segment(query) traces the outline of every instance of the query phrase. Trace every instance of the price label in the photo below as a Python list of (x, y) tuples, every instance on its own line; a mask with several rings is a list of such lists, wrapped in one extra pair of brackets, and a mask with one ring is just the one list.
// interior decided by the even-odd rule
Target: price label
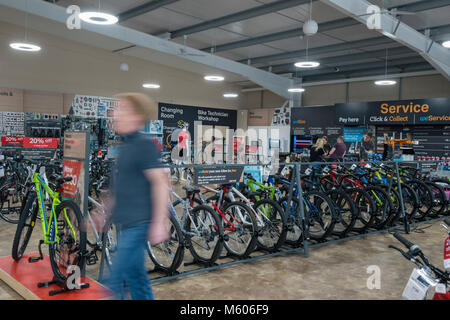
[(450, 269), (450, 236), (445, 240), (444, 247), (444, 268), (446, 269)]

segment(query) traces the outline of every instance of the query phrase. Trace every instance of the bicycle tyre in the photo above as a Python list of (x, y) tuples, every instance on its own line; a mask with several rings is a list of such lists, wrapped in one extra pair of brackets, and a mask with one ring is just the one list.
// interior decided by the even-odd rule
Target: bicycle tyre
[[(348, 193), (352, 198), (358, 211), (358, 218), (355, 224), (351, 230), (358, 233), (362, 233), (366, 232), (368, 228), (372, 225), (374, 218), (375, 212), (374, 214), (375, 205), (372, 199), (365, 190), (357, 188), (351, 188), (343, 190)], [(361, 226), (357, 226), (359, 221)]]
[[(253, 252), (257, 245), (258, 229), (257, 221), (255, 216), (251, 209), (247, 207), (244, 203), (237, 201), (232, 202), (226, 203), (222, 210), (222, 214), (219, 214), (219, 217), (223, 224), (224, 234), (226, 238), (224, 245), (225, 248), (230, 255), (239, 257), (240, 258), (246, 258)], [(239, 224), (238, 227), (241, 232), (246, 229), (250, 228), (248, 234), (250, 237), (247, 244), (245, 249), (239, 251), (232, 246), (234, 234), (237, 229), (234, 224), (235, 220)], [(239, 208), (238, 212), (244, 212), (245, 218), (243, 215), (241, 220), (246, 220), (241, 222), (236, 218), (236, 214), (232, 213), (232, 214), (228, 211), (234, 207)], [(246, 223), (247, 228), (243, 225)], [(231, 230), (227, 230), (227, 228), (231, 228)], [(228, 233), (227, 231), (233, 231)]]
[[(60, 224), (62, 224), (66, 227), (67, 220), (59, 221), (62, 212), (67, 209), (71, 210), (74, 214), (75, 221), (69, 221), (76, 233), (78, 230), (78, 243), (75, 244), (75, 249), (70, 247), (68, 251), (71, 254), (75, 253), (73, 261), (64, 261), (63, 268), (73, 265), (78, 266), (82, 271), (85, 266), (85, 262), (87, 239), (86, 232), (82, 231), (81, 226), (83, 218), (81, 211), (78, 205), (71, 200), (63, 200), (56, 208), (55, 212), (58, 224), (57, 228), (60, 239), (60, 243), (50, 244), (49, 247), (49, 255), (52, 269), (55, 276), (58, 280), (65, 283), (67, 279), (67, 275), (61, 271), (57, 255), (59, 246), (63, 247), (67, 243), (72, 246), (73, 239), (65, 240), (61, 241), (61, 236), (65, 236), (67, 234), (62, 232)], [(55, 224), (53, 219), (49, 227), (51, 231)], [(67, 232), (68, 237), (72, 237), (71, 231)], [(74, 224), (76, 221), (77, 225)], [(58, 246), (58, 249), (55, 247)]]
[[(37, 198), (36, 192), (29, 192), (26, 203), (20, 217), (19, 223), (18, 223), (14, 237), (12, 249), (12, 256), (15, 261), (20, 260), (24, 253), (33, 232), (39, 209), (36, 198)], [(21, 241), (23, 235), (23, 243)]]
[[(335, 207), (337, 222), (334, 229), (332, 234), (337, 236), (343, 239), (353, 227), (358, 219), (358, 211), (352, 198), (345, 192), (341, 190), (337, 189), (332, 189), (326, 192), (327, 196), (332, 200)], [(343, 229), (341, 231), (337, 231), (335, 227), (342, 225)], [(348, 206), (348, 209), (344, 209), (344, 206)], [(347, 212), (350, 214), (342, 214)]]
[[(258, 237), (257, 244), (258, 248), (271, 252), (276, 252), (284, 243), (286, 238), (287, 230), (287, 220), (286, 215), (284, 211), (279, 204), (272, 200), (267, 199), (263, 199), (253, 204), (254, 210), (258, 212), (258, 208), (261, 206), (267, 205), (270, 207), (271, 213), (267, 220), (263, 220), (265, 221), (270, 220), (271, 225), (267, 226), (266, 223), (261, 231), (260, 229), (260, 236)], [(266, 225), (269, 229), (269, 233), (272, 226), (273, 229), (273, 222), (278, 223), (279, 227), (274, 227), (278, 230), (275, 232), (279, 235), (275, 239), (273, 244), (269, 245), (262, 243), (262, 237), (264, 237)], [(271, 210), (275, 209), (275, 213)], [(260, 214), (265, 216), (263, 212)], [(271, 232), (268, 236), (271, 237)]]
[[(152, 245), (149, 243), (147, 243), (147, 249), (149, 257), (157, 268), (170, 275), (176, 272), (182, 263), (184, 258), (184, 248), (185, 250), (184, 237), (181, 228), (177, 219), (171, 213), (169, 219), (171, 225), (170, 229), (169, 227), (170, 238), (162, 243), (156, 245)], [(177, 242), (176, 249), (163, 254), (169, 257), (171, 262), (165, 263), (161, 262), (156, 256), (156, 252), (155, 248), (165, 246), (165, 249), (167, 249), (169, 244)], [(165, 250), (161, 250), (162, 253)]]
[(285, 243), (289, 245), (294, 247), (298, 247), (302, 245), (303, 239), (303, 229), (302, 222), (300, 216), (296, 212), (299, 205), (299, 200), (293, 196), (289, 214), (286, 211), (287, 207), (288, 197), (283, 197), (280, 201), (281, 205), (287, 216), (287, 225), (288, 231), (287, 231)]
[[(200, 205), (194, 207), (190, 213), (193, 220), (197, 220), (199, 211), (203, 211), (207, 212), (214, 221), (212, 227), (217, 229), (215, 231), (218, 235), (212, 237), (215, 239), (217, 236), (217, 241), (211, 251), (212, 251), (210, 257), (204, 256), (200, 251), (196, 250), (193, 244), (192, 238), (189, 236), (189, 250), (196, 261), (209, 264), (213, 264), (219, 257), (223, 247), (223, 227), (215, 211), (211, 207), (204, 205)], [(191, 230), (192, 222), (190, 218), (186, 219), (185, 230), (188, 232), (196, 232)], [(211, 230), (203, 230), (206, 232), (211, 232)], [(201, 219), (206, 217), (200, 217)], [(198, 225), (200, 223), (195, 223)]]

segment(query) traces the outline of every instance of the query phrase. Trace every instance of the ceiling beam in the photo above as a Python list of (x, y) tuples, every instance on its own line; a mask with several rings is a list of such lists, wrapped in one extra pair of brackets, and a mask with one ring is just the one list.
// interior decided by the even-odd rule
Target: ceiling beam
[[(214, 48), (214, 52), (221, 52), (250, 46), (265, 43), (291, 38), (304, 36), (302, 28), (296, 28), (288, 30), (271, 34), (255, 37), (215, 46), (216, 47), (209, 47), (200, 49), (204, 51), (209, 52)], [(352, 19), (345, 18), (345, 19), (336, 20), (319, 24), (319, 32), (327, 31), (351, 26), (359, 24), (358, 22)]]
[[(334, 79), (338, 79), (360, 77), (374, 75), (380, 75), (383, 80), (386, 69), (384, 68), (376, 67), (367, 69), (365, 68), (348, 72), (323, 74), (314, 76), (304, 77), (303, 79), (305, 82), (305, 87), (307, 86), (306, 83), (310, 82), (323, 81)], [(389, 78), (395, 79), (401, 77), (401, 72), (410, 72), (422, 70), (433, 70), (432, 66), (428, 63), (424, 62), (420, 62), (418, 63), (406, 64), (394, 66), (388, 68)], [(433, 74), (438, 74), (435, 70)], [(396, 76), (391, 75), (395, 74)]]
[[(443, 75), (450, 80), (450, 51), (423, 34), (402, 22), (390, 14), (379, 14), (380, 28), (375, 30), (405, 46), (409, 47), (421, 55), (434, 67)], [(323, 2), (354, 18), (362, 23), (367, 24), (371, 16), (367, 15), (368, 9), (372, 4), (365, 0), (320, 0)]]
[(232, 23), (264, 15), (297, 6), (309, 3), (311, 0), (281, 0), (239, 12), (225, 16), (215, 19), (210, 20), (191, 26), (186, 27), (170, 32), (172, 39), (199, 32), (215, 28)]
[[(350, 54), (338, 56), (328, 57), (320, 59), (314, 59), (321, 63), (320, 67), (313, 69), (318, 70), (326, 68), (330, 65), (337, 66), (342, 63), (349, 62), (359, 61), (367, 59), (373, 59), (377, 58), (385, 60), (386, 53), (388, 54), (388, 57), (399, 55), (406, 55), (410, 54), (417, 55), (414, 51), (406, 47), (401, 46), (393, 48), (389, 48), (387, 52), (386, 49), (358, 53), (354, 54)], [(295, 67), (295, 65), (291, 63), (276, 65), (272, 66), (272, 72), (278, 73), (293, 72), (300, 71), (303, 75), (304, 71)]]
[[(354, 49), (366, 48), (367, 47), (395, 42), (389, 38), (381, 36), (382, 37), (378, 37), (360, 40), (313, 48), (309, 48), (308, 52), (309, 56)], [(283, 60), (301, 58), (306, 56), (306, 49), (288, 52), (258, 57), (250, 59), (251, 64), (270, 63), (279, 60)], [(450, 33), (450, 24), (444, 26), (434, 27), (430, 29), (430, 36), (435, 37)], [(241, 63), (247, 63), (248, 59), (240, 60)], [(419, 30), (423, 32), (425, 30)]]
[(153, 0), (136, 7), (130, 9), (123, 12), (118, 15), (119, 21), (122, 22), (155, 10), (159, 8), (170, 4), (178, 1), (180, 0)]
[[(378, 62), (369, 62), (363, 63), (342, 65), (338, 67), (339, 71), (336, 71), (336, 67), (328, 67), (316, 70), (305, 71), (300, 74), (299, 73), (299, 77), (305, 77), (318, 75), (325, 74), (333, 73), (335, 74), (348, 72), (353, 71), (357, 71), (365, 69), (385, 68), (385, 61), (380, 61)], [(416, 56), (412, 57), (398, 59), (394, 59), (388, 60), (388, 68), (393, 67), (409, 64), (418, 63), (422, 63), (425, 61), (420, 57)]]
[[(251, 38), (223, 44), (214, 47), (214, 52), (221, 52), (254, 45), (287, 39), (304, 35), (300, 27), (280, 32)], [(397, 8), (398, 10), (414, 12), (418, 12), (433, 9), (450, 5), (450, 0), (423, 0), (418, 2), (410, 4), (406, 4), (401, 6), (391, 7), (389, 9)], [(342, 19), (319, 24), (319, 32), (327, 31), (339, 28), (342, 28), (358, 24), (357, 21), (351, 18)], [(210, 53), (211, 47), (201, 49)]]
[[(90, 24), (83, 24), (82, 30), (73, 31), (66, 29), (66, 20), (68, 16), (64, 7), (41, 1), (30, 1), (28, 4), (24, 1), (10, 0), (0, 0), (0, 6), (17, 10), (39, 17), (46, 19), (53, 23), (51, 28), (47, 27), (43, 22), (34, 24), (39, 31), (60, 36), (63, 31), (68, 39), (70, 34), (71, 41), (77, 41), (85, 44), (88, 33), (107, 38), (125, 42), (131, 45), (150, 50), (156, 55), (161, 54), (171, 58), (184, 59), (184, 61), (208, 67), (215, 72), (231, 73), (245, 78), (287, 99), (291, 99), (292, 95), (286, 90), (292, 86), (292, 79), (290, 79), (271, 73), (224, 58), (210, 54), (166, 40), (117, 24), (106, 27), (100, 25)], [(180, 56), (181, 50), (184, 50), (184, 55)], [(61, 28), (56, 30), (55, 26), (59, 26)], [(91, 46), (95, 46), (95, 43), (90, 43)], [(3, 7), (1, 13), (6, 11)], [(28, 27), (33, 28), (32, 23)], [(100, 43), (97, 47), (102, 47)]]

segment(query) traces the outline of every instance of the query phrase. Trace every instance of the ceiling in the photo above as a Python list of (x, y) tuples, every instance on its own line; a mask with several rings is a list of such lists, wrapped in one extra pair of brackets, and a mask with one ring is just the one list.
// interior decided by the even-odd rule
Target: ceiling
[[(213, 53), (219, 56), (279, 74), (290, 74), (294, 77), (303, 78), (304, 82), (339, 79), (363, 75), (379, 75), (384, 73), (387, 63), (389, 72), (398, 73), (432, 69), (431, 65), (417, 53), (395, 41), (381, 35), (324, 3), (316, 0), (147, 0), (44, 0), (65, 7), (76, 4), (84, 11), (92, 9), (97, 10), (100, 2), (101, 10), (120, 16), (120, 25), (156, 36), (164, 37), (180, 44), (186, 42), (187, 46)], [(430, 36), (437, 41), (450, 40), (450, 0), (370, 0), (371, 3), (387, 8), (413, 12), (415, 15), (398, 15), (397, 19), (422, 32), (430, 28)], [(317, 69), (301, 72), (294, 66), (295, 62), (306, 58), (307, 46), (310, 59), (321, 61), (321, 66)], [(302, 24), (309, 19), (310, 14), (319, 24), (318, 34), (308, 37), (302, 35)], [(242, 86), (252, 86), (251, 82), (236, 79)], [(137, 51), (141, 48), (127, 48), (122, 51)]]

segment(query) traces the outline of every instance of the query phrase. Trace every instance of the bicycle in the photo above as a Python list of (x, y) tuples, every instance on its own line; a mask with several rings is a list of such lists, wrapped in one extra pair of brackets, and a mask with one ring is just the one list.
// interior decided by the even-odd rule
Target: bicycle
[[(398, 251), (409, 261), (413, 262), (420, 269), (414, 269), (409, 281), (403, 293), (403, 298), (414, 300), (425, 300), (431, 287), (441, 286), (443, 292), (436, 292), (432, 300), (450, 300), (450, 292), (447, 291), (447, 286), (450, 282), (450, 277), (449, 272), (440, 269), (431, 264), (418, 245), (413, 244), (398, 233), (394, 233), (394, 237), (408, 249), (407, 253), (401, 249), (391, 245), (388, 247)], [(450, 230), (443, 224), (442, 225), (450, 235)], [(445, 219), (445, 223), (450, 227), (450, 221)]]
[[(223, 248), (224, 236), (223, 227), (216, 213), (210, 207), (203, 205), (192, 207), (189, 200), (189, 196), (192, 192), (189, 187), (185, 187), (187, 194), (187, 200), (182, 198), (171, 189), (171, 193), (177, 200), (177, 204), (173, 204), (169, 202), (170, 212), (170, 222), (173, 226), (169, 227), (171, 238), (161, 244), (153, 246), (149, 244), (148, 248), (149, 254), (151, 259), (157, 267), (167, 272), (172, 273), (179, 267), (183, 259), (183, 255), (182, 251), (186, 246), (194, 258), (195, 262), (199, 262), (208, 265), (213, 265), (218, 258)], [(178, 216), (175, 207), (180, 203), (183, 211), (180, 219)], [(169, 244), (171, 248), (174, 242), (178, 242), (175, 250), (169, 249)]]
[[(41, 246), (45, 244), (49, 245), (49, 255), (53, 273), (58, 282), (63, 283), (67, 280), (68, 274), (68, 267), (72, 265), (78, 266), (81, 270), (84, 268), (86, 253), (86, 233), (82, 231), (80, 227), (83, 219), (80, 209), (74, 201), (70, 200), (62, 200), (61, 192), (63, 183), (71, 181), (72, 177), (64, 177), (54, 174), (49, 178), (55, 183), (52, 189), (46, 181), (45, 170), (45, 166), (38, 164), (33, 175), (33, 185), (28, 193), (24, 207), (15, 233), (12, 250), (12, 258), (17, 261), (21, 259), (25, 251), (36, 224), (36, 220), (38, 217), (38, 211), (42, 226), (43, 239), (39, 240), (39, 256), (35, 257), (29, 257), (29, 262), (36, 262), (43, 259)], [(49, 207), (51, 208), (50, 213), (47, 213), (47, 206), (44, 200), (46, 195), (48, 195), (51, 203)]]

